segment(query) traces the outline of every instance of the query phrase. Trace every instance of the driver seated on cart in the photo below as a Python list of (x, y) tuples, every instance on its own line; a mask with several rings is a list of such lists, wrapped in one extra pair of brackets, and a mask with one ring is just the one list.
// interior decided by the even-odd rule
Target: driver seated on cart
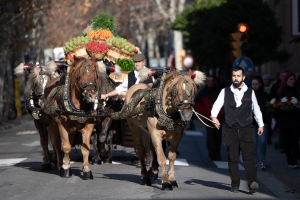
[[(129, 73), (128, 74), (120, 85), (115, 88), (116, 89), (106, 94), (101, 94), (101, 99), (106, 99), (106, 98), (118, 95), (124, 95), (130, 87), (134, 85), (134, 84), (143, 83), (147, 84), (152, 83), (153, 83), (153, 77), (150, 77), (142, 82), (140, 82), (139, 73), (142, 69), (146, 67), (145, 64), (145, 56), (142, 54), (135, 54), (132, 58), (134, 62), (135, 70)], [(143, 144), (146, 150), (146, 157), (145, 155), (146, 160), (146, 164), (150, 164), (152, 160), (152, 156), (150, 150), (150, 136), (147, 132), (142, 132), (144, 138), (143, 140)], [(132, 160), (133, 163), (136, 163), (137, 166), (140, 166), (140, 163), (138, 157), (134, 157)]]
[[(146, 67), (145, 64), (145, 56), (142, 54), (135, 54), (132, 59), (133, 59), (135, 68), (135, 70), (129, 73), (128, 74), (120, 85), (115, 88), (116, 89), (106, 94), (101, 94), (101, 99), (106, 99), (106, 98), (114, 96), (123, 94), (127, 92), (127, 91), (132, 85), (140, 83), (139, 73), (142, 69)], [(150, 76), (149, 78), (143, 81), (142, 83), (148, 84), (149, 83), (153, 83), (153, 80)]]

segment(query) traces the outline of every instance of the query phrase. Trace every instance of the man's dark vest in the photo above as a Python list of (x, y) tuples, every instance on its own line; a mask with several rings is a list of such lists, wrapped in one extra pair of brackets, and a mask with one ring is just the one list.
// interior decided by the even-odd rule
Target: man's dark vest
[[(128, 74), (128, 89), (133, 85), (135, 84), (136, 80), (137, 80), (135, 76), (134, 71), (133, 71), (129, 73)], [(151, 75), (150, 77), (142, 82), (143, 83), (147, 84), (149, 83), (153, 83)]]
[(252, 113), (252, 89), (248, 88), (246, 92), (244, 93), (240, 107), (236, 107), (236, 104), (233, 92), (231, 91), (230, 87), (226, 87), (225, 90), (224, 103), (225, 117), (225, 121), (228, 126), (231, 127), (237, 122), (239, 126), (243, 128), (247, 127), (251, 127), (252, 122), (253, 118)]

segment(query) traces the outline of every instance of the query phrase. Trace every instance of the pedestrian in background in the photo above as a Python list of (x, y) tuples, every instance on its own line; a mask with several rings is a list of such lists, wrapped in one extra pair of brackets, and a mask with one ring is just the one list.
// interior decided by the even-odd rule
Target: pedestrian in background
[(256, 165), (256, 169), (258, 166), (257, 167), (258, 156), (258, 150), (259, 148), (260, 169), (262, 171), (266, 170), (266, 164), (265, 160), (267, 144), (268, 123), (269, 115), (266, 110), (266, 104), (269, 100), (269, 95), (264, 90), (264, 82), (261, 76), (257, 75), (254, 75), (252, 79), (252, 89), (254, 90), (257, 101), (263, 116), (264, 127), (262, 135), (260, 136), (257, 135), (258, 129), (259, 128), (257, 122), (253, 119), (254, 140), (254, 154)]
[(225, 121), (224, 140), (228, 153), (228, 163), (231, 180), (231, 191), (237, 193), (240, 185), (239, 168), (239, 156), (241, 151), (249, 189), (249, 193), (255, 193), (258, 188), (258, 184), (256, 182), (256, 171), (254, 157), (254, 143), (252, 121), (252, 113), (254, 113), (254, 117), (259, 126), (257, 134), (260, 135), (263, 133), (263, 124), (262, 115), (253, 90), (247, 87), (243, 81), (245, 80), (244, 69), (240, 67), (237, 67), (232, 70), (232, 85), (221, 90), (220, 94), (215, 102), (211, 111), (211, 118), (216, 128), (220, 129), (220, 123), (217, 117), (220, 110), (224, 105), (225, 115)]
[[(204, 90), (200, 91), (195, 99), (195, 109), (201, 114), (208, 118), (210, 118), (212, 106), (215, 101), (217, 98), (221, 90), (216, 84), (216, 80), (214, 76), (210, 75), (206, 75), (206, 86), (202, 89)], [(208, 152), (208, 156), (214, 161), (218, 161), (221, 160), (221, 155), (222, 133), (222, 128), (218, 129), (205, 126), (207, 135), (206, 142)], [(218, 120), (222, 123), (224, 116), (224, 109), (222, 108), (218, 115)]]
[[(292, 168), (298, 168), (297, 159), (299, 155), (299, 140), (300, 130), (299, 115), (299, 111), (293, 110), (289, 111), (283, 110), (275, 116), (276, 121), (279, 129), (283, 136), (283, 142), (288, 166)], [(280, 87), (277, 92), (277, 98), (281, 99), (285, 97), (287, 98), (294, 97), (299, 97), (300, 95), (295, 84), (297, 79), (293, 73), (287, 73), (283, 79)]]
[(269, 94), (270, 94), (271, 89), (272, 85), (272, 77), (268, 74), (264, 74), (262, 77), (263, 81), (264, 91)]
[[(269, 96), (271, 100), (277, 96), (277, 92), (281, 84), (284, 77), (289, 71), (285, 69), (282, 69), (279, 73), (277, 77), (277, 79), (272, 86), (271, 89)], [(277, 128), (277, 121), (276, 120), (274, 128), (278, 134), (277, 142), (274, 145), (275, 149), (281, 149), (281, 153), (285, 153), (284, 149), (284, 145), (282, 141), (284, 140), (282, 133), (281, 134), (280, 129)]]

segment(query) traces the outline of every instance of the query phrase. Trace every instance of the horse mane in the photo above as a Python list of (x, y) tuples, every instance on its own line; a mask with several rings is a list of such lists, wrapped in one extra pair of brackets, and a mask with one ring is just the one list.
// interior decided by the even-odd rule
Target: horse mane
[(40, 69), (40, 67), (38, 67), (34, 66), (34, 67), (30, 69), (30, 73), (29, 76), (24, 92), (25, 96), (29, 96), (31, 95), (32, 87), (33, 89), (35, 84), (40, 82), (42, 77), (43, 76), (39, 75)]

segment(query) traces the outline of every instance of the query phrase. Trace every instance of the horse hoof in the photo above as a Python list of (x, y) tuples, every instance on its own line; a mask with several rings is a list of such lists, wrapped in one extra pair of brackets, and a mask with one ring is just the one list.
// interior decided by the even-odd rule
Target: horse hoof
[(71, 169), (66, 169), (68, 170), (61, 168), (60, 171), (60, 176), (66, 178), (70, 178), (68, 177), (72, 176), (72, 174)]
[(164, 183), (162, 183), (162, 190), (168, 189), (169, 190), (173, 190), (173, 189), (172, 185), (168, 182)]
[(177, 187), (178, 189), (178, 185), (175, 179), (174, 181), (170, 181), (170, 183), (172, 186), (173, 187)]
[(152, 180), (157, 180), (158, 176), (158, 171), (156, 174), (152, 171), (152, 167), (151, 166), (147, 173), (148, 177)]
[(41, 171), (51, 171), (51, 164), (42, 164)]
[(141, 181), (141, 185), (145, 185), (150, 186), (152, 185), (150, 178), (142, 178)]
[(102, 164), (101, 160), (97, 159), (92, 159), (92, 160), (91, 164), (96, 165), (101, 165)]
[(90, 172), (83, 172), (83, 180), (93, 179), (92, 171), (88, 171)]

